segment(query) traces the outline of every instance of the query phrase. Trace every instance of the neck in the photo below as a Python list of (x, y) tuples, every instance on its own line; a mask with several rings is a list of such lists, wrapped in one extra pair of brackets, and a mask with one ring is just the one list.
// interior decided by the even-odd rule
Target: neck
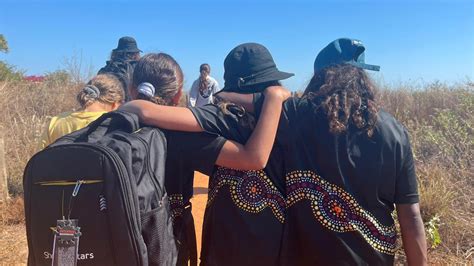
[(84, 107), (84, 111), (89, 112), (96, 112), (111, 111), (111, 106), (107, 104), (105, 104), (97, 101), (93, 103), (85, 108)]

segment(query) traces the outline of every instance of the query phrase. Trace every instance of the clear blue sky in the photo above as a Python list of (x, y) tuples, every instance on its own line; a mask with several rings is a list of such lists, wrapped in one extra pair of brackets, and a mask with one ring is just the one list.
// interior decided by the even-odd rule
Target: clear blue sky
[(366, 1), (235, 1), (120, 1), (40, 1), (2, 0), (0, 6), (0, 32), (6, 36), (11, 50), (9, 54), (0, 54), (0, 60), (5, 60), (32, 74), (40, 74), (60, 68), (65, 57), (70, 57), (75, 53), (82, 53), (85, 63), (91, 63), (97, 70), (104, 65), (112, 49), (116, 47), (118, 38), (125, 35), (134, 36), (143, 52), (163, 51), (175, 57), (185, 72), (187, 88), (198, 75), (198, 66), (204, 62), (211, 64), (213, 76), (222, 84), (224, 58), (233, 47), (244, 42), (259, 42), (269, 48), (279, 68), (297, 75), (284, 83), (291, 89), (301, 89), (311, 76), (313, 62), (319, 50), (332, 40), (341, 37), (351, 37), (361, 39), (367, 47), (366, 59), (368, 63), (381, 65), (381, 72), (374, 77), (389, 83), (442, 81), (453, 82), (474, 78), (474, 1), (386, 1), (382, 0)]

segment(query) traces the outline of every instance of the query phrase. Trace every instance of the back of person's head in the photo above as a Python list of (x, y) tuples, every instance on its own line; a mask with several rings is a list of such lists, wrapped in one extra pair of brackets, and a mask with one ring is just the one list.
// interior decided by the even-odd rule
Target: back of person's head
[(122, 83), (114, 75), (108, 74), (99, 74), (90, 80), (87, 84), (77, 95), (77, 100), (83, 109), (86, 108), (94, 103), (99, 102), (103, 104), (114, 105), (115, 103), (116, 107), (124, 102), (124, 91), (122, 87)]
[(208, 89), (209, 83), (209, 82), (207, 78), (209, 76), (210, 72), (210, 65), (205, 63), (200, 65), (200, 74), (199, 85), (199, 89), (202, 93), (203, 92)]
[(120, 61), (124, 60), (125, 61), (130, 60), (134, 61), (139, 60), (141, 50), (138, 48), (136, 40), (132, 37), (128, 36), (124, 36), (119, 39), (118, 43), (117, 48), (113, 49), (111, 55), (111, 60), (114, 61)]
[(245, 43), (237, 46), (229, 52), (224, 61), (224, 85), (223, 92), (250, 93), (262, 92), (266, 87), (261, 85), (272, 84), (279, 81), (293, 76), (295, 74), (280, 71), (277, 67), (269, 50), (263, 45), (256, 43)]
[(138, 52), (130, 52), (116, 51), (112, 51), (110, 59), (113, 61), (136, 61), (140, 59), (140, 53)]
[(339, 64), (323, 68), (315, 73), (306, 89), (303, 97), (308, 97), (314, 105), (316, 112), (322, 112), (326, 115), (329, 125), (330, 133), (337, 134), (343, 133), (352, 127), (366, 132), (368, 136), (372, 136), (377, 119), (378, 105), (375, 99), (375, 87), (365, 71), (362, 69), (349, 64)]
[(157, 104), (166, 105), (177, 105), (181, 96), (184, 76), (181, 68), (174, 58), (167, 54), (163, 53), (151, 53), (142, 57), (137, 63), (134, 70), (132, 84), (132, 98), (147, 100)]

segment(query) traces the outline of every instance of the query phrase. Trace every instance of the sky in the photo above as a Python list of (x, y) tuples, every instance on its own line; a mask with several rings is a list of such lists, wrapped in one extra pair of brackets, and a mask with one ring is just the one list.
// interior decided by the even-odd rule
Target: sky
[(84, 66), (91, 66), (96, 71), (105, 64), (120, 37), (131, 36), (136, 38), (139, 48), (145, 52), (166, 52), (175, 58), (181, 66), (185, 75), (185, 90), (198, 78), (200, 63), (211, 64), (211, 75), (223, 84), (223, 60), (232, 48), (244, 42), (256, 42), (268, 47), (280, 71), (295, 72), (295, 76), (285, 81), (284, 85), (293, 90), (303, 89), (313, 73), (313, 62), (318, 52), (331, 41), (341, 37), (360, 39), (366, 47), (366, 63), (381, 65), (381, 72), (373, 74), (374, 79), (389, 84), (425, 83), (435, 81), (454, 83), (474, 79), (474, 1), (401, 1), (373, 0), (361, 1), (271, 0), (219, 1), (186, 1), (182, 0), (164, 1), (77, 1), (71, 0), (47, 1), (0, 0), (0, 33), (6, 37), (11, 51), (7, 54), (0, 53), (0, 59), (18, 67), (30, 75), (40, 75), (63, 68), (65, 60), (74, 56), (81, 59)]

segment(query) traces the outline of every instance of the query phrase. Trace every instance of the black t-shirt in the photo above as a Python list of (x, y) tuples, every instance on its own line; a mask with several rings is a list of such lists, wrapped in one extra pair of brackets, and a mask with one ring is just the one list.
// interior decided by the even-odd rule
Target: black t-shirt
[(284, 106), (284, 112), (289, 125), (285, 133), (289, 140), (288, 151), (284, 155), (286, 178), (287, 216), (285, 227), (285, 235), (282, 242), (282, 265), (322, 265), (367, 264), (374, 265), (393, 264), (393, 257), (396, 247), (396, 232), (392, 214), (395, 204), (414, 203), (418, 202), (417, 184), (412, 153), (406, 129), (386, 112), (380, 110), (373, 136), (369, 138), (365, 132), (351, 128), (345, 134), (335, 135), (330, 133), (326, 116), (320, 113), (316, 113), (309, 99), (289, 99)]
[[(204, 218), (201, 258), (201, 265), (274, 265), (278, 264), (285, 214), (285, 196), (284, 166), (281, 155), (286, 148), (277, 141), (273, 148), (270, 159), (265, 169), (258, 171), (241, 171), (220, 167), (216, 168), (210, 177), (208, 202)], [(238, 111), (229, 108), (230, 113), (224, 114), (217, 105), (207, 105), (203, 107), (191, 109), (201, 126), (209, 132), (215, 133), (244, 144), (250, 136), (252, 128), (248, 126), (240, 116)]]
[(170, 201), (170, 208), (173, 225), (174, 233), (178, 243), (178, 260), (177, 265), (188, 265), (187, 261), (191, 255), (192, 248), (195, 244), (195, 237), (194, 226), (190, 206), (190, 200), (193, 195), (193, 183), (195, 170), (207, 175), (211, 174), (220, 151), (226, 140), (225, 138), (215, 135), (207, 133), (194, 133), (170, 131), (163, 130), (166, 136), (167, 144), (166, 169), (165, 176), (165, 185)]

